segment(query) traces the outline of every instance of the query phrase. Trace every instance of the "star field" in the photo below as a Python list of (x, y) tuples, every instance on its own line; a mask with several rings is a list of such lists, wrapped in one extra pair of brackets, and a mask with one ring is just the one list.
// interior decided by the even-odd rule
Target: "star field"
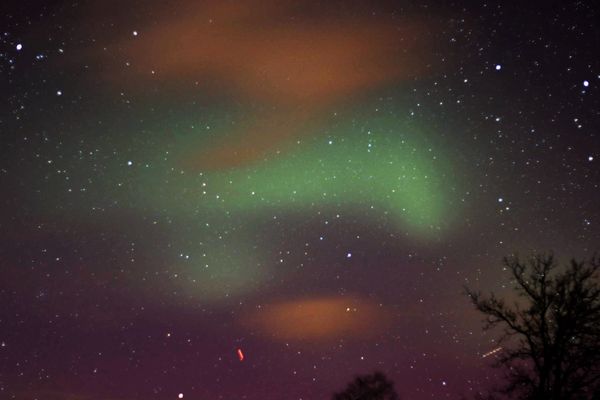
[(293, 1), (67, 1), (3, 3), (0, 28), (0, 137), (0, 398), (114, 400), (157, 399), (327, 399), (357, 374), (384, 371), (404, 399), (457, 399), (472, 396), (502, 378), (490, 365), (499, 347), (492, 332), (481, 331), (481, 319), (463, 293), (464, 285), (510, 297), (510, 283), (500, 261), (506, 254), (554, 251), (560, 259), (590, 256), (599, 249), (600, 74), (598, 8), (590, 2), (537, 3)]

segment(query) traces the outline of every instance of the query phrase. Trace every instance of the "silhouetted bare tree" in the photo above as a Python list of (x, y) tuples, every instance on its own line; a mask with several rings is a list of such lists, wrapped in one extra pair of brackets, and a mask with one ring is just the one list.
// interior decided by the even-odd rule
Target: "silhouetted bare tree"
[(511, 305), (492, 294), (486, 297), (467, 288), (467, 293), (478, 310), (487, 316), (484, 330), (497, 326), (505, 328), (500, 339), (505, 348), (499, 353), (497, 366), (505, 369), (507, 385), (495, 390), (496, 394), (513, 398), (543, 400), (579, 400), (600, 399), (600, 287), (597, 274), (600, 269), (600, 264), (595, 257), (586, 262), (573, 260), (563, 269), (557, 270), (557, 263), (552, 255), (534, 255), (528, 262), (521, 262), (518, 257), (504, 258), (504, 264), (511, 273), (515, 284), (514, 289), (520, 298)]
[(393, 382), (389, 381), (383, 373), (379, 372), (369, 375), (357, 376), (352, 382), (348, 384), (347, 388), (342, 392), (334, 394), (332, 398), (334, 400), (398, 400), (399, 398), (395, 391)]

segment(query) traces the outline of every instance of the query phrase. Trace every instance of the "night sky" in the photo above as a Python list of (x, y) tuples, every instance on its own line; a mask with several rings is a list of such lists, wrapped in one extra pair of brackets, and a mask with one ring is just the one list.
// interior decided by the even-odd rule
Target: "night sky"
[(110, 0), (28, 1), (0, 3), (0, 399), (36, 400), (150, 400), (191, 399), (306, 400), (327, 399), (358, 374), (382, 370), (405, 399), (458, 399), (489, 387), (501, 374), (491, 367), (496, 334), (482, 332), (481, 319), (463, 293), (464, 285), (510, 297), (510, 283), (501, 263), (502, 256), (552, 250), (560, 259), (589, 257), (600, 248), (600, 10), (593, 2), (430, 2), (245, 0), (174, 1)]

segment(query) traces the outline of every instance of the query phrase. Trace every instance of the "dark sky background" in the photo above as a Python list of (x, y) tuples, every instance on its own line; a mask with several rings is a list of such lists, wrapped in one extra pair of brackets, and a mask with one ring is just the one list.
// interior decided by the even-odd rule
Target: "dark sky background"
[(497, 381), (498, 372), (490, 368), (495, 335), (481, 331), (481, 319), (462, 293), (464, 285), (509, 296), (510, 283), (501, 263), (502, 256), (552, 250), (561, 259), (590, 257), (599, 248), (600, 120), (600, 14), (593, 2), (491, 2), (191, 1), (28, 1), (0, 3), (0, 398), (52, 400), (221, 399), (327, 399), (357, 374), (381, 370), (393, 380), (404, 399), (453, 399), (471, 395)]

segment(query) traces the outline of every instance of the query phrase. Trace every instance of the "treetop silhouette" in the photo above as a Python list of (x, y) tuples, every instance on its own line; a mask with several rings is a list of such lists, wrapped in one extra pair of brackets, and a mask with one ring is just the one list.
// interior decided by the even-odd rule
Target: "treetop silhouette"
[(346, 388), (343, 392), (337, 393), (333, 395), (332, 400), (399, 400), (397, 393), (395, 391), (393, 382), (387, 379), (387, 378), (382, 372), (375, 372), (375, 373), (368, 375), (357, 376)]
[[(588, 261), (571, 260), (569, 264), (560, 269), (553, 255), (541, 255), (537, 254), (524, 263), (517, 256), (504, 258), (504, 264), (512, 275), (515, 293), (520, 297), (512, 305), (492, 293), (486, 297), (466, 287), (466, 291), (477, 310), (486, 316), (484, 329), (503, 327), (500, 341), (504, 348), (498, 355), (496, 366), (505, 370), (505, 385), (492, 391), (495, 395), (519, 399), (550, 400), (577, 400), (600, 399), (600, 286), (598, 280), (599, 260), (595, 257)], [(498, 398), (491, 394), (488, 398)]]

